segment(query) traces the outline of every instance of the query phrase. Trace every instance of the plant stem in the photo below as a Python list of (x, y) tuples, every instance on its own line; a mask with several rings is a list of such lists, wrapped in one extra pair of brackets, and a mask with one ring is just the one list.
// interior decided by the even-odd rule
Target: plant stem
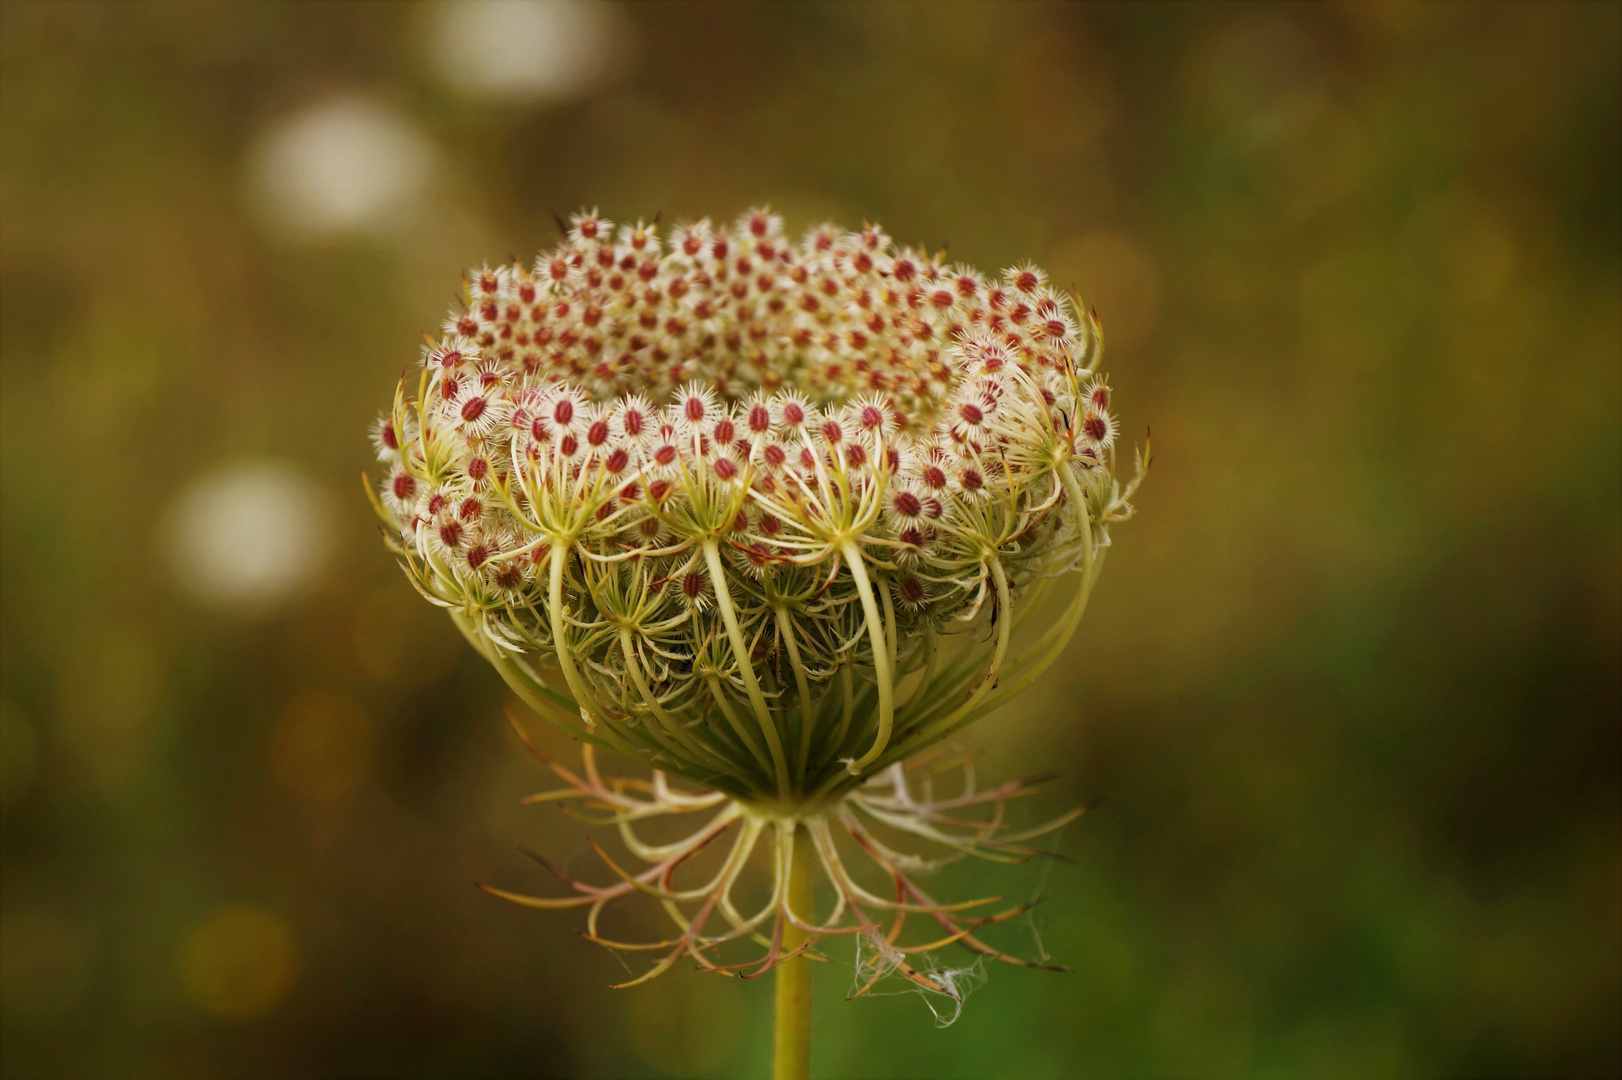
[[(814, 962), (802, 954), (779, 965), (776, 971), (773, 1071), (773, 1080), (810, 1080), (812, 1000)], [(794, 841), (788, 888), (788, 903), (795, 916), (804, 922), (811, 922), (815, 858), (810, 836), (804, 826), (796, 826), (790, 834)], [(787, 952), (799, 947), (807, 937), (805, 932), (791, 925), (785, 925), (782, 947)]]

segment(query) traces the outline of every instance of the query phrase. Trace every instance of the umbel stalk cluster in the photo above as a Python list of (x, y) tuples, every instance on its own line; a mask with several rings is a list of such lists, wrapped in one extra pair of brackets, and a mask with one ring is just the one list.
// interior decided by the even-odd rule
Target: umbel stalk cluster
[[(810, 949), (822, 933), (856, 933), (876, 978), (897, 969), (929, 989), (952, 993), (906, 957), (952, 942), (1008, 960), (971, 934), (992, 918), (930, 899), (907, 875), (968, 852), (1015, 859), (1029, 854), (1002, 821), (1002, 804), (1026, 785), (975, 789), (971, 773), (951, 796), (936, 796), (931, 775), (951, 760), (918, 766), (918, 755), (1026, 689), (1068, 644), (1145, 463), (1124, 486), (1114, 475), (1114, 422), (1097, 321), (1028, 265), (994, 278), (891, 243), (882, 230), (818, 227), (791, 243), (774, 214), (753, 210), (728, 229), (704, 221), (675, 228), (667, 244), (653, 224), (614, 227), (594, 214), (576, 215), (566, 240), (533, 263), (470, 271), (465, 294), (374, 430), (386, 474), (374, 500), (392, 546), (421, 594), (445, 609), (521, 700), (586, 743), (583, 775), (551, 763), (567, 786), (536, 798), (576, 800), (616, 827), (644, 870), (612, 868), (616, 883), (597, 887), (562, 876), (572, 892), (558, 900), (502, 894), (537, 907), (588, 906), (591, 937), (604, 904), (635, 892), (659, 897), (679, 931), (668, 941), (614, 947), (656, 950), (650, 977), (686, 955), (712, 970), (744, 970), (718, 958), (726, 943), (752, 939), (766, 949), (753, 974)], [(794, 886), (795, 846), (812, 845), (835, 906), (819, 916)], [(740, 910), (732, 891), (755, 851), (766, 849), (776, 885), (763, 908)], [(682, 842), (652, 846), (638, 839), (635, 822), (669, 814), (702, 814), (706, 822)], [(602, 779), (591, 748), (606, 748), (654, 767), (652, 782)], [(676, 871), (716, 841), (729, 846), (714, 879), (679, 885)], [(900, 926), (909, 912), (939, 924), (942, 940), (904, 945)], [(858, 850), (883, 884), (864, 883), (847, 863)], [(935, 848), (932, 855), (902, 852), (897, 837)], [(1035, 634), (1020, 631), (1039, 609), (1051, 615)], [(680, 777), (706, 790), (678, 792), (666, 778)]]

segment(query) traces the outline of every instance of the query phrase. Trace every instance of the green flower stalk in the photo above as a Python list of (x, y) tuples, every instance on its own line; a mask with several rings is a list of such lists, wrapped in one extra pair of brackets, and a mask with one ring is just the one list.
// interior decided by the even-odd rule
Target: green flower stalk
[[(578, 214), (566, 239), (532, 266), (482, 267), (373, 432), (387, 475), (373, 499), (390, 543), (419, 592), (449, 614), (520, 699), (584, 743), (583, 770), (547, 762), (566, 785), (530, 801), (568, 801), (614, 828), (644, 869), (622, 868), (599, 848), (615, 882), (591, 886), (551, 868), (571, 892), (556, 899), (487, 890), (530, 907), (586, 907), (587, 936), (612, 948), (655, 955), (640, 984), (686, 957), (707, 970), (751, 977), (779, 968), (779, 1075), (803, 1075), (806, 1046), (784, 1001), (798, 1001), (820, 938), (841, 933), (859, 939), (858, 995), (892, 972), (954, 1000), (962, 991), (917, 959), (948, 944), (1023, 965), (975, 937), (977, 928), (1025, 909), (978, 914), (991, 900), (941, 903), (916, 884), (917, 873), (968, 854), (1015, 861), (1035, 854), (1023, 842), (1076, 816), (1021, 833), (1006, 827), (1004, 803), (1031, 790), (1025, 781), (978, 789), (971, 765), (931, 748), (1020, 694), (1063, 652), (1082, 616), (1116, 523), (1128, 518), (1148, 457), (1125, 485), (1114, 474), (1115, 427), (1097, 320), (1028, 265), (994, 279), (892, 243), (880, 229), (815, 228), (792, 244), (776, 216), (758, 209), (727, 230), (704, 221), (677, 227), (666, 245), (654, 224), (614, 227), (594, 213)], [(659, 899), (676, 928), (666, 941), (633, 944), (603, 938), (598, 917), (608, 903), (640, 892)], [(774, 882), (763, 907), (740, 907), (734, 888), (759, 852)], [(601, 777), (593, 748), (610, 749), (654, 768), (651, 782)], [(676, 843), (643, 842), (638, 822), (694, 814), (704, 823)], [(710, 879), (677, 884), (677, 871), (713, 843), (726, 851)], [(1028, 636), (1020, 631), (1053, 592), (1066, 597), (1056, 617)], [(908, 914), (937, 926), (934, 940), (903, 943)], [(936, 773), (962, 768), (953, 795), (936, 795)], [(764, 951), (744, 964), (722, 954), (748, 941)]]

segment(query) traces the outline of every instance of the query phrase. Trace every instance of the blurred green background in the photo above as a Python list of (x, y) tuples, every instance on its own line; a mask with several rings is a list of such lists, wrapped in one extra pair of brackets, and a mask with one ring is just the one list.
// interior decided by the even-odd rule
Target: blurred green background
[(681, 971), (627, 993), (615, 958), (576, 938), (576, 914), (527, 912), (475, 892), (473, 880), (544, 890), (520, 841), (589, 871), (581, 826), (517, 798), (548, 784), (500, 720), (501, 683), (403, 579), (380, 545), (356, 476), (371, 461), (364, 430), (473, 263), (531, 254), (556, 240), (551, 214), (594, 204), (611, 218), (720, 216), (769, 200), (791, 226), (868, 220), (988, 270), (1033, 257), (1099, 308), (1127, 433), (1153, 426), (1157, 463), (1068, 658), (1022, 704), (964, 733), (998, 777), (1053, 766), (1064, 774), (1030, 814), (1103, 799), (1058, 842), (1074, 862), (979, 876), (1049, 901), (1000, 941), (1074, 966), (1069, 976), (999, 968), (946, 1031), (911, 994), (846, 1003), (850, 957), (820, 972), (815, 1070), (826, 1077), (1601, 1076), (1622, 1074), (1622, 230), (1622, 8), (1615, 4), (615, 6), (7, 2), (0, 6), (0, 449), (4, 850), (0, 906), (0, 1072), (7, 1076), (751, 1076), (767, 1066), (770, 987)]

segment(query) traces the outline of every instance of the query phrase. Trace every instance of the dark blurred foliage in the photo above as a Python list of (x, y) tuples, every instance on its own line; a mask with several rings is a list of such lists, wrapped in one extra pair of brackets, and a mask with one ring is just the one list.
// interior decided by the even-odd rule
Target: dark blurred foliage
[[(489, 101), (447, 90), (424, 57), (438, 14), (401, 4), (7, 3), (0, 7), (0, 397), (4, 815), (0, 1063), (6, 1076), (760, 1075), (767, 1059), (770, 987), (684, 972), (617, 994), (618, 962), (577, 938), (574, 914), (520, 911), (474, 891), (475, 879), (544, 890), (519, 841), (590, 870), (581, 825), (516, 799), (547, 784), (500, 720), (501, 684), (391, 566), (360, 493), (367, 424), (451, 298), (461, 269), (552, 243), (552, 212), (597, 204), (609, 217), (731, 215), (767, 200), (799, 228), (867, 219), (989, 270), (1033, 257), (1098, 306), (1128, 435), (1153, 425), (1157, 464), (1069, 659), (1020, 705), (964, 733), (992, 776), (1055, 767), (1064, 775), (1031, 814), (1102, 798), (1058, 843), (1074, 862), (958, 874), (957, 883), (1049, 897), (1004, 943), (1075, 966), (1068, 976), (999, 968), (946, 1031), (913, 995), (846, 1003), (848, 956), (820, 972), (815, 1068), (823, 1076), (1601, 1076), (1622, 1074), (1622, 429), (1622, 9), (1615, 4), (630, 6), (614, 26), (617, 74), (554, 103)], [(265, 132), (321, 102), (356, 95), (405, 119), (432, 154), (432, 182), (410, 216), (355, 236), (299, 237), (256, 210), (249, 177)], [(231, 607), (180, 589), (189, 549), (166, 523), (179, 492), (224, 461), (273, 458), (328, 493), (330, 554), (314, 585), (277, 603)]]

